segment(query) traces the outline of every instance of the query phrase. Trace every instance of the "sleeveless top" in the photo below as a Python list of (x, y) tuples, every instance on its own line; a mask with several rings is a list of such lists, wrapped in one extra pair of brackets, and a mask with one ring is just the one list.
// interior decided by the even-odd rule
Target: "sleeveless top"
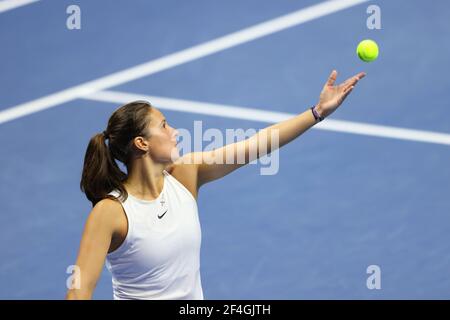
[[(139, 199), (129, 194), (127, 199), (121, 203), (128, 220), (128, 231), (124, 242), (114, 251), (108, 254), (106, 258), (106, 265), (112, 276), (114, 299), (180, 299), (203, 300), (203, 292), (201, 284), (200, 271), (201, 230), (198, 214), (197, 202), (191, 193), (177, 180), (164, 170), (164, 185), (161, 193), (154, 201)], [(121, 201), (117, 190), (108, 193)]]

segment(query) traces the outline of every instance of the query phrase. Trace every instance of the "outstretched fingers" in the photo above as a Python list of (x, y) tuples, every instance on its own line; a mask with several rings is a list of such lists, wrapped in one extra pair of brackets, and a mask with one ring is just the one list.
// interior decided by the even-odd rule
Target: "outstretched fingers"
[(366, 75), (366, 73), (365, 72), (361, 72), (356, 75), (357, 76), (359, 80), (365, 77)]
[(330, 75), (325, 85), (326, 86), (333, 86), (336, 80), (337, 76), (337, 71), (335, 70), (333, 70)]
[(362, 79), (366, 74), (363, 72), (361, 72), (356, 75), (346, 80), (341, 86), (345, 93), (350, 87), (354, 87), (360, 79)]
[(354, 86), (350, 86), (345, 89), (344, 90), (342, 94), (342, 98), (341, 99), (342, 101), (346, 99), (347, 96), (351, 93), (354, 88)]

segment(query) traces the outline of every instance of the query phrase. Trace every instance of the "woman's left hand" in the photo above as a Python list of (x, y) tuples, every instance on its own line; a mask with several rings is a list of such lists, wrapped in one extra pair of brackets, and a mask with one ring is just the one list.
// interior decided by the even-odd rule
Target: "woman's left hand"
[(348, 79), (344, 82), (338, 85), (334, 85), (337, 75), (337, 71), (333, 70), (324, 86), (320, 96), (318, 104), (316, 106), (316, 111), (324, 118), (328, 116), (336, 110), (350, 93), (358, 81), (363, 78), (366, 74), (362, 72)]

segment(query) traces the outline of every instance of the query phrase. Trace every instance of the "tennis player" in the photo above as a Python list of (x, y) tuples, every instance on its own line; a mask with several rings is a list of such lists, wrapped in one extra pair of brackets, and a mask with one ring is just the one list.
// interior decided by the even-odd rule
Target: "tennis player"
[[(66, 299), (90, 299), (105, 263), (111, 273), (114, 299), (186, 299), (199, 300), (204, 299), (200, 274), (201, 231), (196, 200), (200, 187), (211, 181), (221, 178), (253, 160), (249, 155), (251, 146), (261, 147), (258, 143), (260, 135), (269, 135), (273, 130), (277, 131), (279, 147), (285, 145), (334, 112), (342, 103), (365, 73), (362, 72), (335, 86), (337, 73), (334, 69), (323, 88), (317, 104), (294, 117), (266, 128), (249, 138), (212, 151), (189, 153), (180, 158), (177, 147), (177, 130), (171, 127), (162, 113), (147, 101), (134, 101), (120, 107), (110, 117), (106, 130), (92, 137), (86, 151), (80, 186), (93, 206), (85, 225), (78, 254), (73, 282), (67, 293)], [(230, 154), (236, 159), (244, 155), (245, 162), (209, 161)], [(122, 172), (115, 160), (124, 164), (127, 173)], [(271, 145), (266, 145), (264, 149), (271, 153)]]

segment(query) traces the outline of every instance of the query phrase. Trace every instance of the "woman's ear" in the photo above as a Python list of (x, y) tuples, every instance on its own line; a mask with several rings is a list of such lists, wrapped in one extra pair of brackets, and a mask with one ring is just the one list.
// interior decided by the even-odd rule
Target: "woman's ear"
[(137, 137), (135, 137), (133, 141), (134, 145), (137, 149), (142, 151), (147, 152), (149, 151), (149, 144), (143, 137), (139, 136)]

